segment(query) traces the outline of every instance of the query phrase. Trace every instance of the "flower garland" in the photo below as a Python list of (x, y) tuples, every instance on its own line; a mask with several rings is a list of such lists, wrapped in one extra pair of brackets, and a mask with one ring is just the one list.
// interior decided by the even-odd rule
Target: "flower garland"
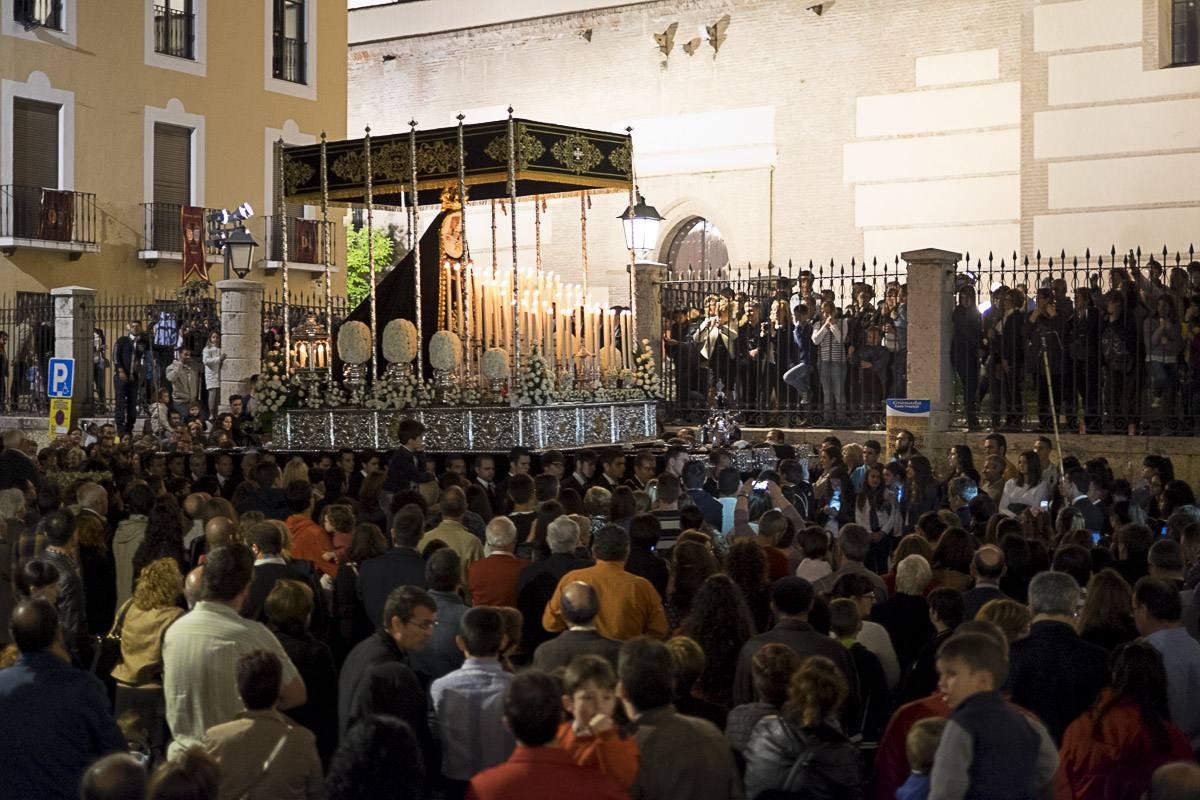
[(646, 398), (657, 399), (659, 390), (658, 373), (653, 353), (648, 339), (643, 339), (641, 351), (636, 355), (632, 386), (640, 390)]
[(548, 405), (553, 399), (553, 381), (539, 348), (536, 344), (525, 362), (511, 397), (511, 404), (515, 407)]

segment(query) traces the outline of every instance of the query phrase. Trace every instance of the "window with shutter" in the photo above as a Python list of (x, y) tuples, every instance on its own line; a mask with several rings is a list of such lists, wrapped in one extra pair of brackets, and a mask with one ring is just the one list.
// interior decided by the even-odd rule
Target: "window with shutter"
[(191, 174), (191, 163), (192, 129), (175, 125), (156, 123), (154, 131), (153, 229), (151, 249), (173, 252), (182, 252), (182, 229), (180, 217), (181, 206), (190, 204), (192, 195)]
[(15, 235), (35, 239), (39, 224), (41, 204), (41, 192), (42, 188), (59, 189), (59, 118), (61, 106), (54, 104), (20, 98), (13, 98), (13, 226)]

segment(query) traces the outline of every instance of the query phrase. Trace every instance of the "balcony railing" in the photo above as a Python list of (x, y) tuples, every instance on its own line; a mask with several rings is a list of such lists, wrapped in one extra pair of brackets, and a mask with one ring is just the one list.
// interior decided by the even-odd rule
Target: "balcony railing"
[(55, 30), (62, 30), (62, 15), (61, 0), (16, 0), (14, 4), (14, 20), (24, 26), (26, 30), (42, 27)]
[(27, 246), (76, 252), (93, 251), (97, 249), (97, 215), (95, 195), (91, 193), (4, 184), (0, 189), (0, 246), (7, 248)]
[(302, 39), (289, 38), (277, 34), (274, 38), (273, 53), (273, 77), (280, 80), (303, 84), (307, 84), (305, 59), (306, 49), (306, 42)]
[[(330, 237), (330, 261), (336, 264), (335, 247), (336, 238), (333, 233), (334, 223), (324, 223), (320, 221), (288, 216), (287, 221), (287, 262), (294, 264), (321, 264), (323, 256), (326, 237)], [(277, 213), (266, 219), (268, 244), (266, 251), (266, 257), (269, 261), (278, 262), (283, 260), (283, 253), (280, 218)]]
[(165, 6), (155, 5), (155, 52), (180, 58), (194, 59), (193, 45), (194, 39), (194, 13), (170, 8)]
[[(184, 235), (181, 215), (182, 205), (174, 203), (144, 203), (143, 208), (145, 245), (142, 252), (156, 252), (165, 257), (182, 258)], [(220, 256), (220, 250), (206, 246), (205, 253), (210, 256)], [(205, 209), (206, 218), (210, 209)]]

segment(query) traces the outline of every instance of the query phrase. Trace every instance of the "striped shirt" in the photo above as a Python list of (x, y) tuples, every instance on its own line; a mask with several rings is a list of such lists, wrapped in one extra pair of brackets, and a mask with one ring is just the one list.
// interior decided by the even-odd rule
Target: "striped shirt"
[(505, 694), (511, 685), (513, 676), (505, 671), (496, 659), (467, 658), (462, 667), (433, 682), (430, 689), (441, 741), (443, 775), (453, 780), (469, 780), (480, 771), (503, 763), (513, 751), (516, 742), (503, 724)]
[(826, 328), (824, 324), (814, 327), (812, 339), (817, 349), (816, 354), (818, 363), (846, 362), (846, 354), (843, 342), (845, 335), (845, 320), (834, 320), (832, 325)]
[(236, 667), (239, 657), (257, 650), (265, 650), (275, 654), (280, 660), (283, 668), (281, 686), (287, 685), (298, 677), (297, 671), (276, 637), (261, 623), (245, 619), (227, 605), (201, 600), (192, 611), (184, 615), (168, 628), (163, 643), (164, 685), (166, 716), (173, 738), (167, 757), (175, 759), (191, 746), (200, 744), (209, 728), (235, 719), (245, 710), (237, 689)]

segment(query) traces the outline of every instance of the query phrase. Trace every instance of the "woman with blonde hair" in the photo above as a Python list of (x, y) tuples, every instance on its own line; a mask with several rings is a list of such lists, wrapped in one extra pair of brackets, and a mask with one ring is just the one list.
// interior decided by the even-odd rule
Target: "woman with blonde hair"
[(790, 792), (806, 791), (806, 797), (860, 797), (864, 781), (858, 748), (841, 732), (837, 722), (839, 712), (848, 695), (848, 684), (842, 671), (827, 658), (815, 654), (804, 660), (790, 680), (787, 700), (781, 714), (766, 716), (756, 724), (744, 753), (746, 761), (745, 782), (746, 797), (754, 798), (767, 791)]
[(283, 486), (288, 486), (291, 481), (296, 480), (308, 481), (309, 469), (307, 464), (301, 456), (294, 456), (286, 462), (283, 468), (281, 477)]
[(165, 557), (147, 563), (139, 573), (132, 597), (118, 610), (113, 632), (120, 636), (120, 660), (111, 673), (116, 682), (115, 714), (118, 718), (127, 712), (134, 712), (139, 716), (152, 752), (156, 757), (161, 757), (167, 737), (164, 696), (162, 687), (163, 671), (162, 643), (165, 632), (184, 612), (177, 602), (183, 591), (183, 577), (175, 558)]
[(1028, 607), (1014, 600), (1006, 598), (998, 598), (985, 603), (976, 614), (975, 619), (993, 623), (1003, 631), (1009, 645), (1028, 636), (1032, 622), (1032, 615)]
[(1138, 632), (1131, 613), (1133, 596), (1131, 588), (1122, 576), (1111, 568), (1105, 568), (1092, 576), (1088, 582), (1085, 602), (1076, 619), (1076, 629), (1081, 639), (1104, 648), (1111, 653), (1124, 644), (1138, 638)]

